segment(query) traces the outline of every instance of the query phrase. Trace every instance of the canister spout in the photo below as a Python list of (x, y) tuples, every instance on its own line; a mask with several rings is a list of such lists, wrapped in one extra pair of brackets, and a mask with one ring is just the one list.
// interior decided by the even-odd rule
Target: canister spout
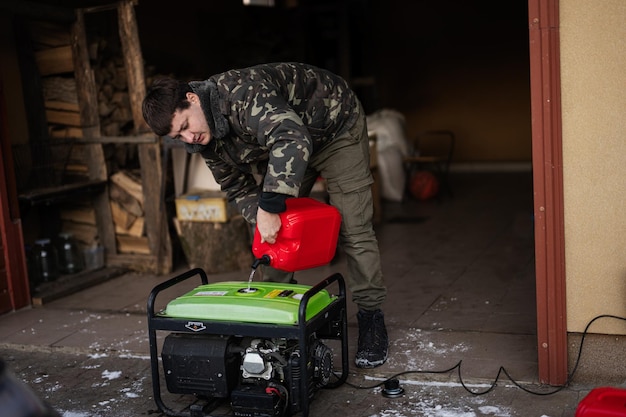
[(271, 261), (271, 258), (266, 254), (260, 258), (256, 258), (253, 263), (252, 265), (252, 269), (256, 270), (258, 266), (262, 264), (265, 265), (269, 265)]

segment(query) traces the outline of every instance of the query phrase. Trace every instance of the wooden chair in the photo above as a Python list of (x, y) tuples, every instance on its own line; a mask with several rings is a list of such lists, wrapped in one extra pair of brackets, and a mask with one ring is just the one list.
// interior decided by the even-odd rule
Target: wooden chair
[(429, 130), (418, 133), (411, 142), (409, 155), (404, 158), (404, 161), (407, 173), (407, 184), (410, 185), (410, 180), (413, 173), (419, 170), (430, 170), (436, 175), (440, 182), (441, 189), (444, 190), (451, 196), (453, 195), (449, 182), (449, 172), (455, 144), (455, 136), (453, 132), (449, 130)]

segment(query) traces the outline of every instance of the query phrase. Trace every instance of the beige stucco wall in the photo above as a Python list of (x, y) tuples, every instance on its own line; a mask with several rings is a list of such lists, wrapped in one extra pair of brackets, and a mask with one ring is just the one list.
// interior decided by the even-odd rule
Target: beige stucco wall
[[(597, 315), (610, 314), (626, 317), (626, 0), (560, 0), (561, 71), (562, 83), (564, 196), (567, 303), (567, 325), (570, 332), (582, 332), (587, 323)], [(590, 330), (594, 333), (626, 334), (626, 324), (618, 320), (604, 319), (594, 323)]]

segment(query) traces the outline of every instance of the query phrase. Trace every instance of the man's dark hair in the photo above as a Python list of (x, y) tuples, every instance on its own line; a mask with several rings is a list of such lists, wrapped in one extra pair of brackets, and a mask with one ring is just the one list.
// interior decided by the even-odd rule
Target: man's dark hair
[(169, 78), (162, 78), (154, 81), (147, 93), (142, 105), (143, 117), (154, 133), (160, 136), (165, 136), (171, 132), (174, 113), (178, 110), (183, 110), (189, 107), (190, 103), (185, 96), (189, 92), (193, 92), (188, 83)]

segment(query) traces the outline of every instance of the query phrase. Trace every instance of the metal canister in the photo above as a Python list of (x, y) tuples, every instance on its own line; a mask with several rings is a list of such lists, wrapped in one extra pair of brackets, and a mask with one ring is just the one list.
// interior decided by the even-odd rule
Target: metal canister
[(50, 282), (55, 280), (59, 276), (58, 262), (56, 250), (47, 237), (43, 239), (39, 239), (35, 241), (35, 246), (33, 249), (33, 254), (35, 273), (37, 277), (36, 282)]
[(84, 263), (81, 255), (78, 250), (77, 245), (71, 233), (62, 233), (58, 235), (57, 245), (57, 249), (59, 264), (59, 269), (61, 273), (68, 274), (74, 274), (79, 272), (84, 269)]

